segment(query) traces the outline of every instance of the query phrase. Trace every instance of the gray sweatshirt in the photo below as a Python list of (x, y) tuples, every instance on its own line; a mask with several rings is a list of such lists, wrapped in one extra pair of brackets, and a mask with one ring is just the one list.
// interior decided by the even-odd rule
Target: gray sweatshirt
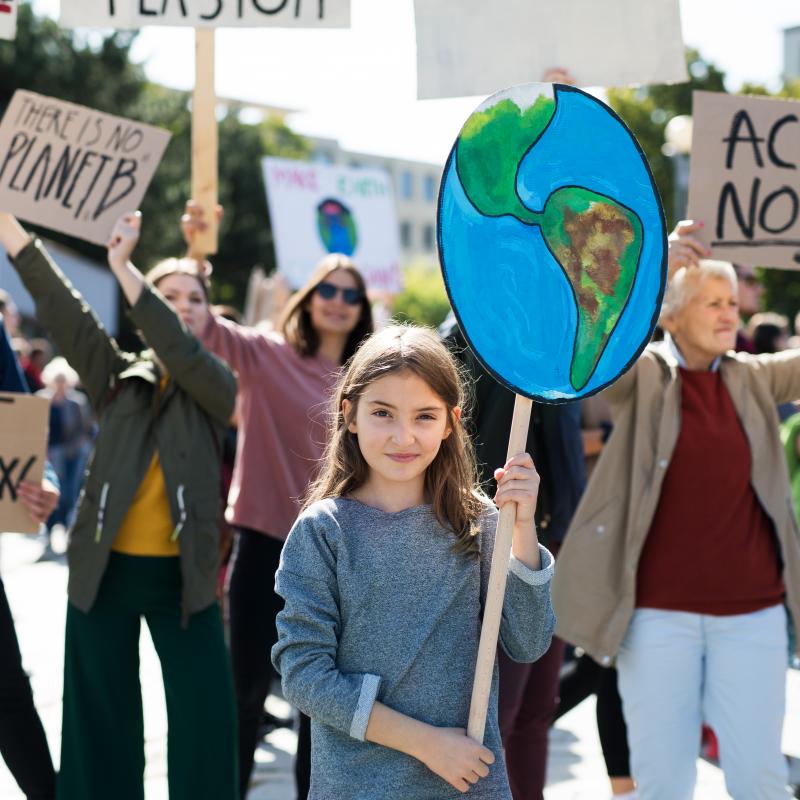
[[(280, 673), (285, 697), (312, 719), (312, 773), (309, 800), (435, 800), (462, 796), (413, 757), (363, 740), (374, 701), (433, 726), (466, 728), (480, 629), (498, 512), (490, 505), (481, 517), (480, 556), (453, 553), (454, 534), (439, 524), (430, 506), (419, 506), (391, 514), (351, 499), (337, 498), (316, 502), (299, 517), (285, 542), (275, 587), (286, 603), (277, 620), (279, 639), (272, 651), (272, 661)], [(541, 570), (533, 571), (511, 556), (500, 635), (502, 646), (513, 660), (529, 662), (538, 659), (549, 647), (555, 622), (550, 602), (551, 554), (540, 546)], [(497, 669), (495, 665), (484, 744), (496, 755), (489, 776), (470, 789), (468, 796), (485, 800), (511, 800), (497, 720)]]

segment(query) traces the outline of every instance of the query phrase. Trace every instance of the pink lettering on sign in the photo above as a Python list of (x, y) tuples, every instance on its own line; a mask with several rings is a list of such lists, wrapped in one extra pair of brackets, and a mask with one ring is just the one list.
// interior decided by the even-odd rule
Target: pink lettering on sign
[(12, 5), (8, 2), (0, 2), (0, 13), (4, 13), (11, 14), (13, 10)]
[(317, 177), (315, 172), (307, 170), (274, 167), (273, 170), (273, 175), (278, 184), (288, 187), (317, 192), (318, 190)]

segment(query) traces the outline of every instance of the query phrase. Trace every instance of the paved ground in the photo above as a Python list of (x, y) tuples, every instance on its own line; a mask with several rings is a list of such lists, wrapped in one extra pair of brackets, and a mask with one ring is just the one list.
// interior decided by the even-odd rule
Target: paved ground
[[(37, 562), (42, 546), (34, 539), (5, 533), (0, 538), (0, 562), (26, 665), (30, 671), (37, 704), (44, 722), (52, 749), (57, 760), (60, 729), (61, 678), (65, 605), (66, 569), (63, 559)], [(595, 724), (593, 702), (587, 701), (564, 717), (552, 732), (548, 787), (545, 793), (546, 800), (606, 800), (608, 791)], [(146, 753), (146, 800), (167, 800), (166, 777), (166, 720), (160, 669), (147, 632), (142, 635), (141, 677), (145, 702)], [(257, 769), (249, 800), (294, 800), (291, 763), (296, 741), (292, 731), (278, 730), (270, 735), (257, 754)], [(800, 756), (800, 672), (790, 671), (787, 677), (788, 709), (783, 751)], [(719, 770), (701, 761), (696, 800), (722, 800), (728, 796)], [(0, 761), (0, 800), (24, 800), (4, 765)], [(283, 701), (270, 698), (271, 711), (284, 716), (290, 710)]]

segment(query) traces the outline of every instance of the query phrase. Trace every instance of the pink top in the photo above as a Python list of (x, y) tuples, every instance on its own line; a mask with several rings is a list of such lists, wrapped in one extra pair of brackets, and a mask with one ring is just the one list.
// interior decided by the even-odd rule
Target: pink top
[(276, 332), (263, 332), (211, 315), (201, 339), (205, 346), (226, 361), (237, 374), (239, 383), (239, 423), (236, 458), (225, 519), (234, 526), (250, 528), (282, 540), (286, 537), (299, 511), (299, 505), (322, 455), (327, 436), (326, 424), (329, 401), (339, 370), (337, 365), (323, 356), (302, 357)]

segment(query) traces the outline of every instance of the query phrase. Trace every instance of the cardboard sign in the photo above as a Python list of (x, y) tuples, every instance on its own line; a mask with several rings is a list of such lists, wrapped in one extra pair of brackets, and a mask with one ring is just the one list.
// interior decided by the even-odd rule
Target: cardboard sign
[(0, 40), (13, 40), (16, 35), (16, 29), (17, 11), (19, 0), (0, 0)]
[(666, 228), (658, 192), (646, 160), (631, 132), (611, 109), (591, 95), (573, 87), (549, 84), (531, 84), (504, 90), (486, 100), (466, 121), (445, 166), (438, 217), (439, 252), (446, 289), (465, 338), (486, 369), (516, 394), (547, 403), (559, 403), (595, 394), (616, 380), (634, 362), (649, 341), (658, 317), (666, 276)]
[(279, 270), (295, 289), (306, 282), (318, 261), (330, 252), (340, 252), (351, 257), (365, 278), (368, 288), (395, 292), (401, 290), (399, 233), (392, 186), (388, 173), (377, 169), (341, 167), (266, 157), (262, 165)]
[(49, 412), (49, 401), (44, 398), (30, 395), (0, 392), (0, 532), (38, 533), (39, 524), (32, 519), (18, 497), (18, 487), (22, 479), (40, 484), (43, 476), (48, 434)]
[(0, 125), (0, 208), (33, 223), (102, 245), (106, 242), (115, 221), (121, 213), (138, 207), (170, 139), (169, 132), (147, 125), (19, 89), (13, 96)]
[(712, 248), (714, 258), (750, 265), (800, 269), (800, 102), (706, 92), (693, 92), (693, 133), (689, 188), (688, 217), (705, 222), (705, 228), (696, 235)]
[(149, 25), (198, 27), (249, 27), (350, 28), (350, 0), (62, 0), (60, 22), (63, 27), (111, 27), (119, 29), (135, 29)]
[(546, 70), (557, 66), (568, 70), (580, 86), (616, 86), (687, 81), (678, 0), (616, 0), (607, 3), (596, 0), (430, 0), (415, 0), (418, 59), (418, 95), (419, 99), (492, 94), (499, 87), (541, 80)]

